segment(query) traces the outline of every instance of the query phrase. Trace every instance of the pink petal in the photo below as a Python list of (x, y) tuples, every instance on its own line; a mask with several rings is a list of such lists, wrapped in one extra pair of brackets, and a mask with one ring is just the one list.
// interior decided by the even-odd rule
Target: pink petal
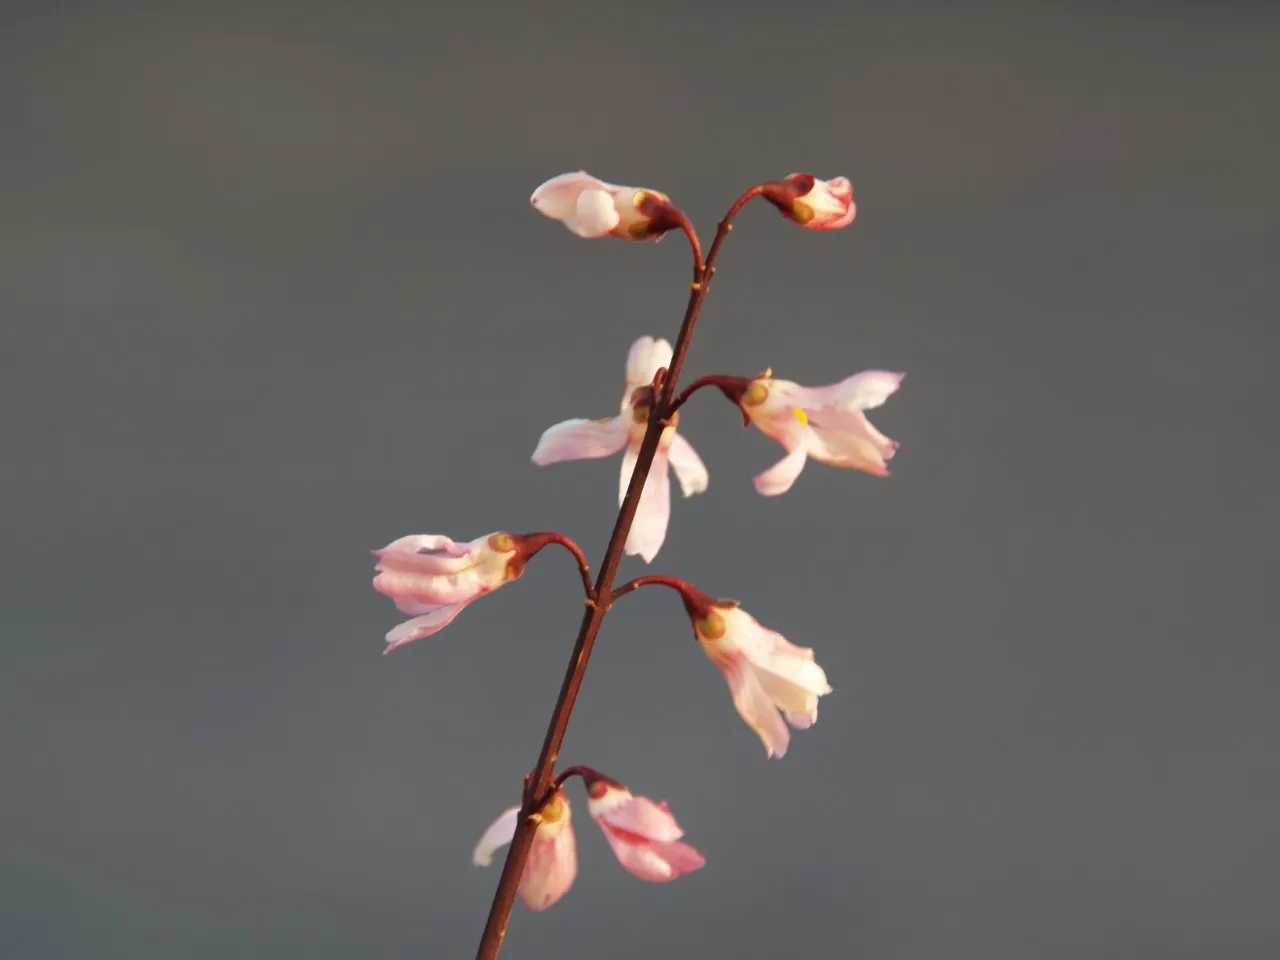
[(606, 829), (605, 835), (621, 865), (639, 879), (651, 882), (668, 882), (703, 866), (706, 862), (696, 849), (682, 842), (665, 843), (633, 840)]
[(798, 443), (787, 451), (787, 455), (772, 467), (756, 476), (753, 480), (756, 490), (763, 496), (776, 496), (788, 491), (803, 470), (807, 457), (806, 445)]
[(565, 800), (566, 812), (564, 818), (555, 823), (545, 823), (538, 826), (518, 891), (520, 898), (530, 910), (538, 911), (545, 910), (561, 899), (573, 884), (578, 866), (575, 835), (569, 817), (567, 800)]
[(520, 806), (515, 806), (504, 811), (485, 831), (473, 851), (473, 864), (481, 867), (490, 865), (495, 851), (511, 842), (519, 821)]
[[(633, 388), (650, 384), (658, 369), (662, 367), (669, 367), (673, 356), (672, 346), (664, 339), (644, 336), (637, 339), (629, 349), (626, 365), (626, 379), (628, 387)], [(630, 389), (624, 401), (629, 403)]]
[(487, 583), (478, 570), (473, 567), (454, 574), (427, 574), (388, 568), (380, 563), (378, 568), (381, 572), (373, 579), (373, 585), (376, 590), (396, 600), (422, 604), (453, 604), (470, 601), (498, 584)]
[(676, 476), (684, 496), (688, 497), (705, 491), (709, 483), (709, 474), (703, 462), (688, 440), (676, 432), (672, 437), (671, 443), (667, 452), (670, 465)]
[(617, 453), (626, 442), (627, 434), (626, 422), (621, 416), (606, 420), (573, 419), (552, 426), (543, 433), (533, 454), (532, 460), (537, 466), (571, 460), (601, 458)]
[[(885, 477), (889, 475), (884, 456), (871, 439), (857, 432), (814, 425), (813, 436), (808, 448), (809, 457), (829, 465), (858, 469), (877, 476)], [(854, 410), (853, 415), (861, 417), (861, 413)]]
[(726, 637), (759, 674), (769, 673), (786, 683), (818, 696), (832, 692), (825, 673), (815, 661), (813, 649), (794, 645), (779, 633), (764, 626), (740, 608), (721, 612), (726, 621)]
[(665, 804), (658, 804), (644, 796), (632, 796), (624, 803), (612, 808), (592, 809), (592, 815), (600, 824), (646, 840), (660, 842), (672, 842), (683, 837), (683, 832)]
[[(667, 455), (660, 450), (655, 455), (650, 472), (646, 480), (625, 548), (626, 555), (638, 555), (647, 563), (652, 562), (664, 542), (669, 522), (670, 510), (670, 485)], [(635, 466), (635, 447), (629, 445), (623, 459), (619, 498), (624, 497)]]
[(387, 647), (383, 651), (384, 655), (411, 642), (433, 634), (445, 628), (468, 605), (467, 601), (455, 604), (440, 606), (431, 612), (404, 622), (391, 630), (386, 636)]
[(759, 735), (769, 757), (784, 757), (789, 744), (790, 736), (788, 728), (757, 677), (754, 670), (740, 653), (726, 653), (723, 649), (715, 650), (708, 645), (704, 645), (712, 659), (723, 672), (730, 690), (735, 708), (744, 721)]
[(579, 196), (587, 189), (608, 189), (609, 185), (583, 171), (578, 171), (559, 175), (550, 179), (538, 187), (531, 196), (530, 201), (532, 206), (547, 217), (564, 222), (576, 217)]
[(420, 553), (406, 549), (395, 549), (389, 547), (372, 551), (379, 560), (376, 570), (432, 575), (442, 575), (460, 572), (475, 564), (475, 559), (466, 553)]
[(447, 556), (465, 556), (469, 551), (472, 544), (460, 544), (443, 535), (424, 535), (406, 535), (390, 543), (379, 552), (394, 551), (413, 553), (420, 553), (426, 551), (438, 551)]

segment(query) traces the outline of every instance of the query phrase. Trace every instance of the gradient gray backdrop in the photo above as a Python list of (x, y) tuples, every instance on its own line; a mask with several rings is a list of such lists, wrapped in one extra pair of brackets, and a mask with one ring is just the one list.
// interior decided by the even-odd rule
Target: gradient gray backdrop
[(0, 957), (16, 958), (467, 958), (473, 951), (498, 872), (470, 866), (471, 845), (532, 765), (580, 613), (579, 587), (567, 557), (551, 552), (440, 635), (382, 658), (383, 634), (401, 618), (369, 585), (373, 549), (404, 533), (560, 528), (598, 559), (614, 515), (617, 460), (534, 469), (528, 457), (546, 425), (615, 412), (627, 344), (642, 333), (674, 337), (687, 291), (687, 247), (582, 241), (528, 208), (542, 179), (572, 168), (669, 192), (706, 232), (742, 187), (799, 169), (855, 181), (860, 215), (847, 232), (812, 235), (753, 205), (727, 247), (687, 368), (830, 382), (868, 366), (907, 370), (904, 388), (874, 419), (903, 445), (889, 481), (812, 465), (784, 498), (755, 496), (749, 478), (781, 455), (716, 395), (698, 396), (681, 423), (712, 472), (708, 494), (678, 503), (656, 571), (686, 576), (817, 651), (837, 690), (783, 761), (767, 761), (667, 592), (628, 597), (607, 621), (564, 752), (670, 804), (709, 865), (674, 885), (645, 885), (621, 871), (579, 803), (580, 877), (568, 897), (542, 916), (517, 908), (504, 956), (515, 958), (1272, 958), (1280, 954), (1276, 550), (1277, 76), (1280, 18), (1261, 4), (1027, 5), (1005, 8), (841, 4), (257, 5), (46, 4), (8, 5), (0, 22), (0, 484), (0, 745), (3, 755)]

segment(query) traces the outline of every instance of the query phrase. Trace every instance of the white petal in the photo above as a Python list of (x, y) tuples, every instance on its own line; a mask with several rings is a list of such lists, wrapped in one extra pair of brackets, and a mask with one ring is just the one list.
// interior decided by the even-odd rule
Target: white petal
[(494, 851), (512, 842), (518, 824), (520, 807), (516, 806), (504, 811), (485, 831), (473, 851), (473, 864), (477, 866), (487, 866), (491, 864)]
[(538, 187), (531, 196), (530, 201), (533, 207), (547, 217), (564, 222), (576, 217), (578, 198), (585, 189), (604, 189), (610, 186), (583, 171), (577, 171), (559, 175), (550, 179)]
[(841, 383), (835, 406), (842, 410), (869, 410), (883, 405), (888, 398), (897, 391), (905, 374), (879, 370), (867, 370), (848, 378)]
[[(429, 612), (399, 624), (386, 635), (386, 646), (383, 653), (387, 654), (393, 650), (442, 630), (467, 606), (470, 600), (458, 603), (436, 606)], [(403, 612), (409, 612), (401, 602), (397, 600), (397, 605)]]
[(760, 495), (771, 496), (779, 495), (788, 491), (804, 468), (807, 457), (806, 445), (799, 443), (786, 456), (772, 467), (756, 476), (753, 482)]
[(555, 425), (545, 430), (531, 458), (535, 464), (544, 465), (569, 460), (599, 458), (617, 453), (625, 443), (627, 435), (625, 422), (620, 416), (609, 420), (572, 419)]
[(723, 671), (730, 690), (735, 708), (741, 717), (760, 738), (769, 756), (781, 758), (786, 754), (790, 739), (790, 732), (752, 667), (740, 656), (732, 656), (717, 664)]
[(709, 474), (703, 462), (690, 443), (681, 434), (675, 433), (668, 451), (669, 462), (679, 482), (684, 496), (688, 497), (705, 491), (709, 483)]
[[(670, 516), (670, 487), (667, 456), (660, 450), (655, 456), (650, 473), (647, 478), (625, 547), (626, 555), (639, 555), (647, 563), (652, 562), (664, 542)], [(631, 463), (632, 470), (627, 470), (628, 462), (624, 459), (624, 474), (628, 482), (634, 467), (634, 458)]]
[(783, 711), (789, 723), (799, 729), (807, 729), (816, 721), (818, 709), (818, 695), (764, 670), (757, 670), (756, 675), (766, 693), (774, 704)]
[(565, 221), (571, 231), (582, 238), (596, 238), (606, 236), (619, 222), (620, 216), (614, 205), (612, 195), (600, 189), (586, 189), (578, 197), (574, 216)]
[(626, 367), (626, 377), (628, 389), (628, 398), (633, 388), (650, 384), (659, 367), (669, 367), (673, 356), (673, 348), (667, 340), (645, 336), (636, 340), (629, 350)]

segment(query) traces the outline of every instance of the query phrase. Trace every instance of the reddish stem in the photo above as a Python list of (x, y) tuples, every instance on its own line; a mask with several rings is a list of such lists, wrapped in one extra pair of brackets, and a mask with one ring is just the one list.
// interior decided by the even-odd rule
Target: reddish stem
[[(668, 418), (682, 407), (695, 392), (706, 387), (716, 387), (731, 402), (739, 406), (742, 398), (752, 381), (748, 378), (721, 374), (712, 374), (698, 378), (682, 390), (671, 403), (665, 412)], [(750, 422), (744, 412), (744, 422)]]
[(704, 267), (703, 253), (699, 237), (693, 225), (682, 211), (675, 209), (674, 216), (680, 229), (685, 233), (691, 247), (694, 258), (693, 274), (695, 282), (699, 280), (702, 274)]
[(765, 184), (752, 187), (737, 199), (721, 221), (705, 262), (701, 261), (701, 251), (691, 225), (684, 229), (694, 249), (696, 269), (685, 314), (662, 385), (662, 401), (653, 405), (634, 468), (594, 586), (594, 601), (590, 596), (536, 765), (528, 778), (519, 822), (508, 851), (475, 960), (497, 960), (519, 885), (537, 827), (529, 815), (536, 809), (535, 802), (546, 795), (553, 781), (555, 765), (597, 635), (610, 603), (599, 603), (599, 598), (610, 596), (625, 544), (664, 428), (665, 409), (669, 404), (704, 300), (715, 270), (714, 262), (739, 210), (751, 199), (765, 191)]
[(616, 782), (590, 767), (576, 765), (565, 769), (556, 777), (552, 789), (557, 790), (563, 787), (566, 782), (574, 776), (580, 777), (589, 791), (593, 784), (602, 782), (612, 784)]
[(589, 565), (583, 552), (575, 541), (564, 535), (553, 531), (543, 531), (521, 535), (519, 539), (526, 561), (546, 546), (553, 543), (563, 546), (575, 557), (581, 575), (585, 593), (588, 600), (595, 600), (594, 588), (590, 578)]

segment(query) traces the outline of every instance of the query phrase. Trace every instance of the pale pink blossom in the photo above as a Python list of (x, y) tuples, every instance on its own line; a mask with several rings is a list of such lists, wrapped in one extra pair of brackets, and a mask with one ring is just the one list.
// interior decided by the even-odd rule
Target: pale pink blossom
[(788, 451), (785, 458), (753, 479), (756, 488), (761, 495), (772, 496), (788, 491), (810, 458), (829, 465), (857, 469), (883, 478), (889, 475), (887, 464), (899, 446), (873, 426), (863, 412), (881, 406), (898, 388), (905, 374), (870, 369), (827, 387), (807, 388), (790, 381), (773, 379), (769, 372), (749, 382), (738, 401), (745, 415), (765, 434), (778, 442)]
[(812, 174), (790, 174), (782, 180), (766, 185), (763, 195), (787, 217), (806, 229), (815, 230), (835, 230), (849, 225), (856, 216), (856, 206), (853, 199), (853, 188), (848, 178), (840, 177), (827, 181), (817, 179)]
[[(621, 865), (638, 878), (652, 882), (666, 882), (704, 866), (705, 860), (696, 849), (680, 841), (684, 834), (665, 803), (656, 803), (645, 797), (634, 797), (625, 787), (589, 768), (575, 767), (561, 775), (561, 781), (574, 774), (581, 775), (588, 790), (588, 813), (601, 829)], [(571, 821), (571, 804), (559, 786), (535, 818), (538, 824), (518, 891), (523, 902), (532, 910), (543, 910), (560, 900), (575, 880), (577, 869), (577, 848)], [(473, 863), (478, 866), (490, 866), (495, 850), (512, 842), (519, 822), (519, 806), (504, 811), (486, 830), (473, 851)]]
[[(633, 399), (637, 391), (649, 385), (658, 369), (670, 365), (673, 351), (668, 341), (645, 336), (635, 341), (629, 351), (626, 367), (626, 379), (619, 416), (600, 420), (574, 419), (557, 424), (544, 431), (531, 458), (538, 466), (576, 459), (600, 458), (623, 452), (619, 488), (620, 505), (632, 476), (650, 412), (647, 401), (637, 407)], [(650, 563), (664, 542), (670, 515), (670, 487), (668, 468), (674, 472), (685, 498), (706, 491), (709, 480), (707, 469), (690, 443), (677, 432), (678, 413), (664, 429), (625, 547), (627, 555), (638, 555)]]
[[(545, 910), (561, 899), (572, 885), (577, 873), (577, 856), (576, 841), (571, 822), (571, 806), (562, 791), (558, 790), (535, 816), (537, 826), (517, 893), (528, 908), (535, 911)], [(477, 866), (489, 866), (495, 850), (510, 843), (517, 829), (520, 807), (512, 807), (501, 814), (485, 831), (473, 852), (473, 863)]]
[(658, 804), (646, 797), (634, 797), (626, 787), (601, 776), (587, 781), (589, 814), (602, 829), (615, 855), (624, 868), (640, 879), (653, 882), (667, 882), (703, 866), (705, 861), (701, 854), (691, 846), (680, 841), (683, 833), (665, 802)]
[(530, 198), (532, 206), (547, 217), (560, 221), (572, 232), (583, 238), (615, 237), (633, 240), (656, 240), (679, 223), (668, 195), (650, 189), (610, 184), (579, 170), (557, 176), (540, 185)]
[(393, 599), (398, 609), (414, 618), (400, 624), (387, 634), (384, 653), (442, 630), (471, 602), (522, 575), (525, 559), (520, 538), (504, 532), (496, 532), (461, 545), (442, 535), (414, 535), (403, 537), (374, 552), (378, 559), (373, 587)]
[(794, 645), (778, 633), (765, 627), (731, 601), (712, 601), (698, 610), (690, 609), (695, 635), (708, 657), (724, 674), (737, 712), (762, 741), (769, 757), (784, 757), (790, 741), (789, 724), (798, 729), (806, 729), (816, 723), (819, 697), (832, 692), (824, 671), (815, 663), (813, 649)]

